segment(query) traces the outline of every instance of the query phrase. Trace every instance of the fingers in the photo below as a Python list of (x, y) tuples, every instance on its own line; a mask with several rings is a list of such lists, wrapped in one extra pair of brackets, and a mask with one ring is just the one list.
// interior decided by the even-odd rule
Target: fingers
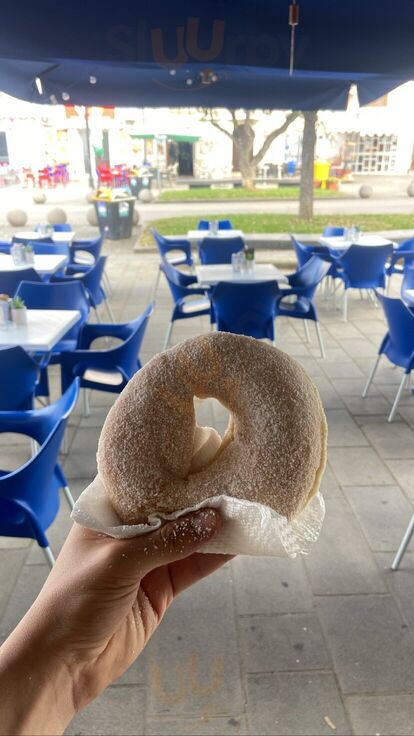
[(171, 564), (169, 569), (175, 597), (187, 588), (217, 570), (227, 562), (233, 559), (234, 555), (208, 554), (209, 553), (199, 554), (196, 553), (191, 556), (183, 560), (179, 560)]
[(147, 554), (147, 561), (145, 573), (159, 566), (169, 564), (188, 557), (199, 549), (216, 535), (221, 526), (221, 518), (218, 511), (211, 509), (203, 509), (186, 515), (174, 521), (169, 522), (153, 533), (141, 538), (145, 543)]

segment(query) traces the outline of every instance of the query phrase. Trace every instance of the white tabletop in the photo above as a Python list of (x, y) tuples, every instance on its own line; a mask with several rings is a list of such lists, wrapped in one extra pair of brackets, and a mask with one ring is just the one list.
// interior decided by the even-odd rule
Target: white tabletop
[(6, 325), (0, 325), (0, 346), (12, 346), (19, 345), (29, 352), (49, 352), (78, 321), (81, 316), (79, 310), (35, 310), (27, 309), (27, 325), (16, 325), (13, 323)]
[(34, 255), (34, 264), (27, 263), (16, 266), (11, 255), (3, 254), (0, 253), (0, 271), (16, 271), (33, 268), (40, 274), (48, 275), (52, 275), (64, 267), (68, 261), (67, 256), (51, 254), (49, 255)]
[(231, 264), (216, 264), (212, 265), (203, 265), (195, 266), (196, 275), (200, 283), (207, 285), (214, 285), (221, 281), (243, 283), (249, 283), (263, 281), (271, 281), (275, 280), (282, 283), (287, 283), (287, 278), (281, 271), (271, 264), (255, 264), (253, 269), (240, 272), (235, 272), (232, 268)]
[(243, 237), (243, 231), (240, 230), (224, 229), (223, 230), (219, 230), (214, 234), (208, 230), (192, 230), (187, 232), (186, 239), (190, 241), (200, 241), (207, 237), (222, 239), (238, 237)]
[(353, 244), (364, 246), (380, 246), (393, 244), (391, 240), (386, 239), (381, 236), (371, 235), (361, 235), (357, 241), (349, 241), (342, 236), (322, 237), (318, 240), (320, 244), (332, 249), (343, 250), (348, 248)]
[(55, 243), (71, 243), (75, 236), (75, 231), (61, 232), (55, 232), (52, 234), (42, 234), (36, 231), (20, 231), (13, 236), (16, 238), (22, 238), (25, 240), (31, 240), (35, 241), (51, 237)]

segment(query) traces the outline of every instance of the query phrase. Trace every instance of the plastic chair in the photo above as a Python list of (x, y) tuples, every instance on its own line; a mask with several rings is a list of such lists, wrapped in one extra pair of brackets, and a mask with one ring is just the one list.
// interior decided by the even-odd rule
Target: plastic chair
[[(154, 239), (162, 261), (166, 261), (173, 266), (182, 265), (186, 265), (192, 268), (193, 262), (191, 246), (190, 242), (184, 239), (174, 238), (166, 238), (159, 233), (155, 228), (149, 228)], [(161, 269), (159, 268), (153, 291), (153, 299), (157, 292), (161, 273)], [(170, 254), (175, 252), (175, 256)]]
[(107, 256), (100, 256), (94, 265), (90, 267), (87, 271), (78, 271), (76, 264), (70, 265), (66, 268), (65, 275), (56, 275), (51, 278), (51, 283), (59, 282), (59, 283), (79, 281), (86, 289), (90, 303), (95, 312), (98, 322), (102, 322), (97, 308), (100, 304), (104, 303), (111, 321), (115, 322), (114, 316), (112, 310), (109, 300), (101, 284), (106, 263)]
[[(78, 310), (81, 316), (79, 320), (63, 337), (54, 347), (49, 357), (49, 364), (59, 364), (61, 351), (76, 349), (81, 329), (88, 319), (89, 313), (89, 300), (88, 295), (82, 283), (76, 280), (66, 283), (35, 283), (21, 282), (17, 293), (23, 300), (29, 309), (57, 309)], [(46, 365), (41, 370), (41, 378), (35, 395), (49, 396), (49, 385)]]
[(33, 238), (20, 237), (14, 236), (12, 238), (12, 244), (17, 243), (25, 245), (27, 244), (31, 244), (34, 242), (48, 243), (52, 244), (54, 242), (52, 238), (48, 236), (44, 236), (40, 235), (36, 240), (37, 241), (33, 241)]
[(256, 338), (266, 338), (275, 343), (274, 326), (274, 319), (276, 299), (280, 292), (278, 285), (276, 281), (243, 283), (221, 282), (212, 290), (211, 297), (214, 313), (217, 323), (217, 330), (245, 335)]
[[(66, 391), (75, 376), (80, 376), (80, 386), (85, 389), (91, 389), (113, 393), (120, 393), (135, 373), (142, 367), (139, 357), (139, 353), (148, 322), (155, 306), (152, 302), (137, 319), (125, 324), (88, 324), (83, 327), (79, 342), (78, 349), (61, 354), (61, 369), (62, 391)], [(100, 337), (113, 337), (123, 341), (121, 345), (105, 350), (94, 350), (89, 348), (92, 342)], [(84, 415), (89, 416), (88, 394), (84, 390)]]
[(392, 421), (395, 415), (405, 384), (409, 383), (409, 376), (414, 364), (414, 315), (402, 300), (388, 297), (377, 292), (377, 296), (382, 306), (388, 326), (388, 330), (379, 348), (378, 355), (363, 392), (362, 397), (366, 397), (378, 367), (382, 355), (386, 355), (392, 364), (404, 368), (404, 374), (399, 386), (391, 411), (388, 418), (388, 422)]
[(409, 290), (414, 290), (414, 267), (407, 266), (404, 271), (403, 280), (401, 286), (401, 297), (410, 309), (413, 310), (414, 308), (414, 296), (409, 294)]
[(98, 236), (97, 238), (89, 240), (79, 240), (73, 241), (69, 247), (70, 253), (70, 263), (79, 266), (81, 270), (88, 270), (98, 259), (101, 253), (103, 242), (103, 236)]
[(70, 255), (70, 249), (68, 244), (64, 243), (57, 243), (53, 242), (49, 243), (45, 243), (44, 241), (30, 241), (29, 245), (33, 248), (33, 252), (37, 255), (62, 255), (66, 256), (69, 261)]
[(200, 260), (203, 265), (216, 264), (230, 264), (231, 262), (232, 254), (244, 250), (244, 242), (242, 238), (238, 237), (222, 239), (215, 237), (205, 237), (199, 244), (199, 254)]
[[(290, 289), (281, 289), (281, 295), (276, 299), (275, 318), (282, 316), (303, 320), (306, 339), (309, 344), (310, 340), (307, 319), (314, 322), (322, 359), (326, 357), (316, 309), (313, 299), (318, 286), (329, 272), (330, 268), (329, 262), (323, 260), (315, 255), (306, 263), (293, 274), (288, 277)], [(292, 297), (296, 297), (295, 301), (289, 302), (285, 301), (287, 297)]]
[(345, 231), (344, 227), (331, 226), (327, 226), (324, 228), (323, 235), (325, 237), (339, 237), (344, 236)]
[(19, 269), (8, 271), (0, 271), (0, 293), (7, 294), (11, 297), (15, 296), (22, 281), (37, 283), (44, 283), (41, 277), (33, 267), (28, 267), (30, 268)]
[(347, 293), (350, 288), (367, 289), (385, 288), (385, 270), (387, 260), (391, 257), (393, 250), (392, 244), (373, 246), (364, 246), (353, 244), (347, 250), (344, 254), (336, 258), (337, 270), (338, 276), (343, 282), (344, 287), (343, 306), (343, 319), (347, 322), (347, 310), (348, 304)]
[(53, 225), (53, 228), (55, 232), (73, 232), (73, 229), (71, 225), (67, 223), (63, 224), (57, 224)]
[[(49, 564), (52, 568), (55, 560), (46, 535), (46, 531), (56, 517), (60, 506), (59, 483), (56, 472), (57, 459), (65, 428), (65, 421), (60, 421), (43, 444), (38, 453), (20, 468), (12, 472), (0, 471), (0, 535), (4, 536), (35, 539), (42, 549)], [(0, 430), (2, 426), (0, 414)]]
[[(394, 274), (404, 275), (406, 268), (414, 264), (414, 237), (401, 243), (395, 248), (388, 266), (386, 270), (386, 273), (388, 277), (387, 286), (387, 293), (389, 292), (391, 276)], [(402, 261), (403, 263), (402, 267), (397, 264)]]
[(0, 348), (0, 411), (19, 410), (32, 409), (36, 386), (39, 378), (40, 365), (32, 358), (28, 354), (25, 350), (19, 346)]
[[(0, 411), (0, 431), (26, 435), (41, 446), (59, 422), (64, 421), (66, 423), (77, 402), (79, 392), (80, 380), (76, 378), (61, 397), (55, 403), (40, 409), (23, 411)], [(70, 509), (74, 508), (74, 501), (65, 476), (59, 463), (56, 463), (55, 473), (60, 486), (63, 490)]]
[[(206, 295), (206, 289), (190, 286), (198, 281), (195, 276), (184, 274), (176, 269), (167, 261), (163, 260), (160, 267), (166, 278), (174, 303), (174, 305), (164, 344), (164, 349), (168, 349), (172, 333), (174, 321), (200, 316), (209, 315), (212, 322), (213, 321), (210, 298)], [(195, 295), (200, 295), (201, 299), (188, 299)]]
[(7, 241), (0, 241), (0, 253), (5, 253), (3, 254), (9, 255), (10, 253), (11, 243)]
[[(221, 230), (233, 230), (234, 228), (230, 220), (226, 219), (228, 220), (219, 220), (218, 223), (218, 229)], [(197, 226), (198, 231), (199, 230), (209, 230), (210, 226), (210, 224), (208, 220), (200, 220)]]

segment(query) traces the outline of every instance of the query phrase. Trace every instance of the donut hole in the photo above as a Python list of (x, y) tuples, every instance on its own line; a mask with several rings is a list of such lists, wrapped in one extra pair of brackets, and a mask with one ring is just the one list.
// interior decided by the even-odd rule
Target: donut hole
[(223, 438), (229, 424), (230, 418), (230, 412), (222, 403), (213, 397), (205, 398), (201, 399), (197, 397), (194, 397), (194, 406), (196, 422), (200, 427), (213, 427)]
[[(190, 474), (196, 473), (204, 469), (209, 465), (213, 463), (224, 447), (232, 441), (231, 435), (225, 436), (229, 419), (229, 412), (218, 402), (213, 398), (201, 399), (194, 397), (194, 404), (196, 427), (194, 437), (193, 454), (191, 463)], [(217, 404), (224, 411), (220, 413), (221, 423), (215, 422), (214, 407), (217, 415)], [(215, 407), (212, 402), (217, 402)], [(221, 428), (214, 426), (219, 424)]]

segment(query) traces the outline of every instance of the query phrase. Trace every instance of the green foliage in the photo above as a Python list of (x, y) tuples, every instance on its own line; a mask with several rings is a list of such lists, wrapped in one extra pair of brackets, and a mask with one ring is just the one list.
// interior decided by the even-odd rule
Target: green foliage
[[(231, 200), (292, 199), (299, 200), (300, 187), (291, 186), (277, 188), (274, 187), (250, 189), (242, 188), (208, 188), (210, 187), (181, 190), (178, 189), (163, 191), (158, 198), (158, 201), (167, 202), (214, 201), (212, 200), (223, 201)], [(333, 198), (342, 196), (341, 192), (328, 190), (314, 189), (314, 198)]]
[(25, 307), (25, 303), (20, 297), (16, 296), (12, 299), (11, 306), (14, 309), (24, 309)]

